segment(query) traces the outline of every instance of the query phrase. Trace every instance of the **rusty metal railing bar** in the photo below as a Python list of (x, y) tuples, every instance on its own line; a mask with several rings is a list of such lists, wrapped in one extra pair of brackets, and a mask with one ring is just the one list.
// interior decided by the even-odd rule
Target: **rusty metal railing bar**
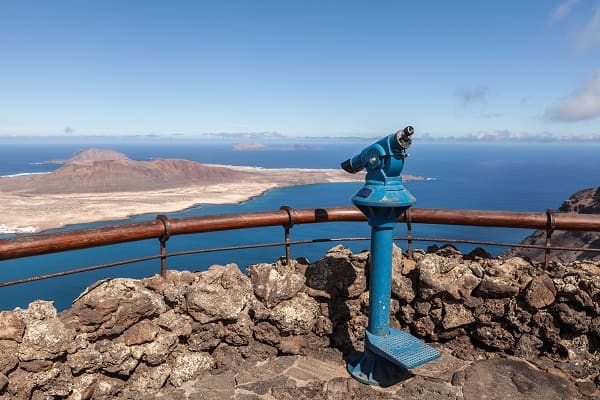
[[(370, 237), (343, 237), (341, 238), (323, 238), (276, 242), (228, 246), (173, 252), (168, 252), (161, 250), (160, 254), (156, 255), (124, 260), (75, 269), (48, 274), (8, 281), (0, 282), (0, 287), (8, 286), (75, 274), (85, 272), (130, 264), (157, 259), (163, 259), (180, 256), (225, 251), (231, 251), (247, 249), (286, 246), (308, 244), (332, 242), (365, 241), (370, 240)], [(489, 245), (493, 246), (527, 248), (545, 250), (549, 248), (544, 245), (533, 245), (505, 242), (501, 242), (461, 239), (405, 236), (395, 236), (394, 241), (406, 241), (452, 243), (473, 244)], [(580, 251), (600, 253), (600, 249), (596, 248), (580, 248), (559, 246), (549, 247), (550, 250), (573, 251)], [(161, 275), (165, 276), (162, 272), (162, 262), (161, 265)]]
[[(17, 258), (148, 239), (165, 237), (167, 228), (164, 220), (156, 220), (90, 229), (48, 234), (28, 235), (0, 240), (0, 260)], [(519, 228), (530, 229), (546, 229), (548, 221), (546, 213), (509, 212), (501, 211), (421, 209), (416, 208), (411, 210), (412, 223)], [(290, 222), (290, 215), (287, 210), (169, 219), (170, 236), (177, 235), (271, 226), (284, 226)], [(341, 222), (366, 221), (365, 216), (358, 210), (352, 207), (336, 207), (325, 209), (293, 209), (294, 224), (302, 224), (326, 222)], [(562, 230), (600, 231), (600, 215), (561, 214), (557, 213), (554, 217), (554, 229)], [(398, 222), (406, 222), (404, 215)]]

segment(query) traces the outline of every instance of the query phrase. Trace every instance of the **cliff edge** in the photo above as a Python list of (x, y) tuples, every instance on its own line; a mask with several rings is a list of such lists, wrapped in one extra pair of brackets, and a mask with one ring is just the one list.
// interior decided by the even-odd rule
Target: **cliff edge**
[[(570, 196), (560, 207), (556, 212), (561, 213), (600, 214), (600, 187), (578, 191)], [(560, 231), (554, 231), (551, 237), (551, 242), (553, 246), (582, 248), (600, 248), (600, 232)], [(584, 250), (577, 252), (555, 250), (551, 252), (551, 260), (567, 263), (577, 260), (600, 260), (600, 253), (596, 252), (587, 252)], [(502, 254), (506, 257), (517, 256), (526, 257), (538, 262), (543, 262), (545, 251), (540, 249), (528, 249), (513, 248)], [(545, 245), (546, 233), (544, 230), (537, 230), (523, 241), (522, 244), (535, 245)]]

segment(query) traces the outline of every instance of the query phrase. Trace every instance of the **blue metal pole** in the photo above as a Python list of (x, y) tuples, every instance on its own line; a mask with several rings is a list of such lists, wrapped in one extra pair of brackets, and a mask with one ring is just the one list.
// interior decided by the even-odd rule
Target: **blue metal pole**
[(354, 173), (367, 168), (366, 184), (352, 197), (352, 201), (368, 218), (371, 229), (371, 265), (369, 275), (369, 318), (365, 336), (364, 351), (358, 358), (348, 361), (347, 368), (352, 376), (363, 383), (384, 386), (392, 385), (407, 377), (406, 370), (440, 357), (439, 352), (406, 332), (389, 327), (391, 302), (393, 227), (399, 215), (415, 203), (415, 199), (402, 184), (401, 172), (407, 155), (405, 151), (410, 145), (413, 128), (408, 127), (382, 139), (365, 149), (359, 154), (343, 162), (341, 167), (348, 172)]
[(371, 265), (369, 275), (369, 318), (367, 330), (372, 334), (380, 336), (384, 336), (389, 334), (389, 325), (391, 296), (392, 262), (393, 225), (389, 224), (372, 226), (371, 235)]

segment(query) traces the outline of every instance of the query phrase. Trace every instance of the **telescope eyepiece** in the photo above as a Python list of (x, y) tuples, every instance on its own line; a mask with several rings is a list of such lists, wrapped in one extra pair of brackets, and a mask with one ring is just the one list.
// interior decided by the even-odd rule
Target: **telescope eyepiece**
[[(365, 148), (358, 154), (346, 160), (341, 163), (341, 168), (349, 173), (357, 173), (365, 168), (370, 172), (391, 167), (388, 158), (397, 159), (403, 159), (409, 156), (405, 151), (412, 145), (412, 137), (415, 129), (411, 126), (407, 126), (395, 133), (384, 137), (369, 146)], [(402, 164), (398, 165), (401, 171)]]
[(396, 140), (399, 146), (403, 149), (407, 149), (411, 146), (412, 142), (412, 137), (411, 137), (414, 133), (414, 128), (411, 126), (406, 126), (402, 131), (398, 131), (396, 134)]

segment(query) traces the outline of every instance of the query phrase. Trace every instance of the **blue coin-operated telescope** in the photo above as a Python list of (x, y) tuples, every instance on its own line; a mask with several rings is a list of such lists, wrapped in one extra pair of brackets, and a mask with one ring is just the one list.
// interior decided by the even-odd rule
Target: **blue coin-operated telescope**
[(355, 360), (348, 363), (347, 368), (352, 376), (363, 383), (382, 386), (389, 386), (398, 382), (406, 377), (407, 370), (439, 358), (440, 354), (437, 350), (404, 331), (389, 327), (391, 299), (393, 231), (397, 218), (416, 202), (416, 198), (403, 186), (401, 175), (408, 149), (412, 143), (413, 127), (408, 125), (406, 128), (383, 138), (362, 150), (359, 154), (345, 161), (341, 165), (344, 170), (351, 173), (356, 173), (366, 168), (366, 184), (352, 198), (352, 202), (367, 216), (371, 231), (371, 264), (369, 274), (369, 316), (367, 329), (365, 335), (364, 352)]

